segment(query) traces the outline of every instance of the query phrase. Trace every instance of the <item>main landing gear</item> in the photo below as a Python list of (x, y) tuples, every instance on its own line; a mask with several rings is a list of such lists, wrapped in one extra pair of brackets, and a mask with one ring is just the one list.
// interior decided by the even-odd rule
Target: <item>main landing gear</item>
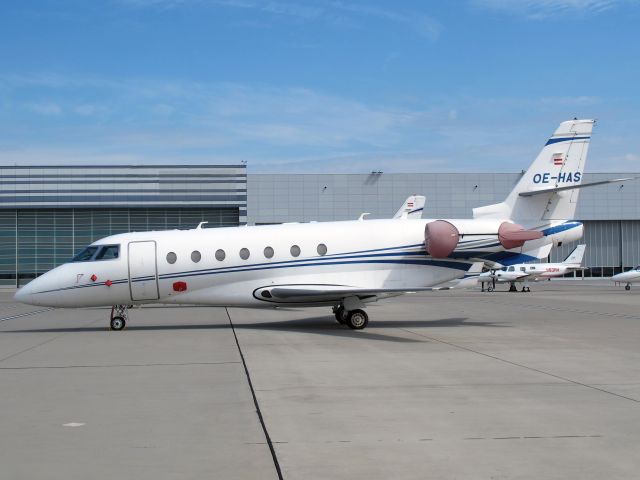
[[(510, 285), (509, 292), (518, 292), (518, 290), (515, 284), (515, 282), (511, 282)], [(531, 292), (530, 287), (526, 284), (525, 284), (520, 291), (522, 292), (526, 292), (530, 293)]]
[(348, 311), (341, 305), (333, 308), (333, 312), (338, 323), (345, 324), (351, 328), (356, 330), (363, 329), (368, 325), (368, 315), (363, 309), (356, 309)]
[(122, 330), (126, 327), (126, 322), (128, 319), (128, 309), (132, 306), (128, 305), (116, 305), (111, 308), (110, 322), (110, 326), (111, 330), (118, 331)]
[(628, 284), (624, 286), (625, 290), (629, 291), (631, 289), (631, 285), (629, 284)]

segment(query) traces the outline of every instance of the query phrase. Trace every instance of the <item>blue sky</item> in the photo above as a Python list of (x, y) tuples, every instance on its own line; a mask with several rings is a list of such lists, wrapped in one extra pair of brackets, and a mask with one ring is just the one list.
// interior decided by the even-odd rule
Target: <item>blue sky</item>
[(228, 163), (246, 161), (253, 172), (486, 171), (518, 171), (527, 166), (560, 121), (573, 117), (598, 118), (587, 171), (640, 171), (640, 2), (636, 0), (463, 0), (447, 2), (408, 1), (196, 0), (14, 1), (0, 5), (0, 164), (115, 163)]

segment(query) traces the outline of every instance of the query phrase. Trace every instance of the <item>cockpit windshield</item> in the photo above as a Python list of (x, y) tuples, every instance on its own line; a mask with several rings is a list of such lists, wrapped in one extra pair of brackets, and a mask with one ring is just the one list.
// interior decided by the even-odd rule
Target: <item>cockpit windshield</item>
[(80, 262), (87, 261), (91, 260), (98, 249), (98, 247), (96, 246), (90, 246), (85, 248), (75, 256), (73, 257), (72, 262)]
[(107, 246), (102, 246), (100, 251), (96, 255), (94, 260), (104, 260), (117, 259), (119, 255), (119, 245), (109, 245)]
[(99, 246), (89, 246), (85, 248), (75, 256), (73, 257), (72, 262), (83, 262), (95, 260), (106, 260), (117, 259), (119, 256), (119, 245), (103, 245)]

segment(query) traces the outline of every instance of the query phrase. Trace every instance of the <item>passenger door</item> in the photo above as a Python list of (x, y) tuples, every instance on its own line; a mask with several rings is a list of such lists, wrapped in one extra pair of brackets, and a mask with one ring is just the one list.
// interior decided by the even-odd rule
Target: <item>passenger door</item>
[(129, 286), (132, 300), (157, 300), (159, 297), (156, 256), (156, 241), (138, 241), (128, 243)]

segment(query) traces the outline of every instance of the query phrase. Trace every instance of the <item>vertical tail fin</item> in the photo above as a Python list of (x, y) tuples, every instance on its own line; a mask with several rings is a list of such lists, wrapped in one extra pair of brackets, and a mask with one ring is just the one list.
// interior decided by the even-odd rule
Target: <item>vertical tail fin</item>
[(585, 252), (586, 246), (585, 244), (580, 244), (572, 251), (562, 263), (571, 265), (576, 266), (581, 265), (583, 258)]
[(425, 203), (425, 196), (413, 195), (406, 199), (404, 203), (400, 209), (396, 213), (393, 218), (421, 218)]
[(473, 210), (474, 218), (509, 218), (519, 223), (530, 224), (545, 220), (568, 220), (573, 218), (576, 208), (579, 190), (571, 189), (522, 197), (522, 193), (533, 192), (552, 188), (577, 186), (581, 184), (594, 120), (574, 120), (562, 122), (507, 197), (502, 203), (480, 207)]

